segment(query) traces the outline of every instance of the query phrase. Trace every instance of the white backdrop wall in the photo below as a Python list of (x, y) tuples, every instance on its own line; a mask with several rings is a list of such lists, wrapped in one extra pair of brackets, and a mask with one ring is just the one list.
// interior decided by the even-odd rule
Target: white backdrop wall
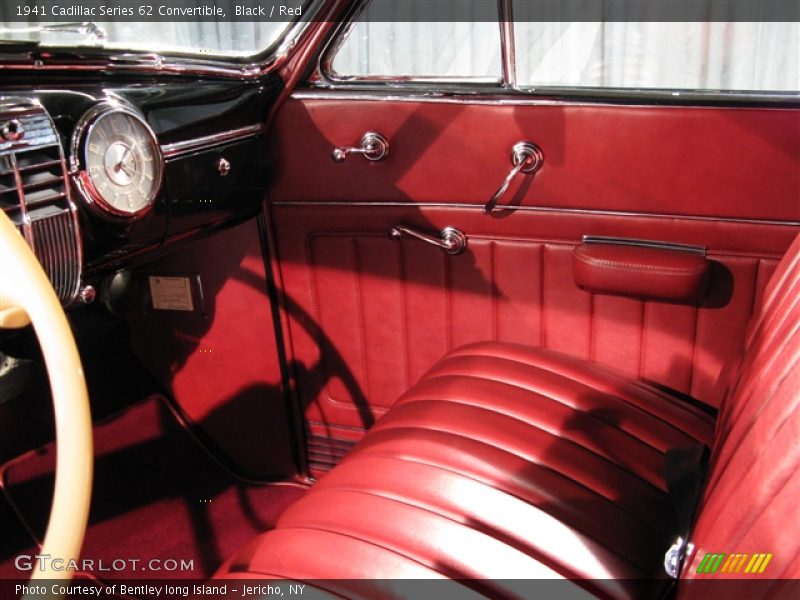
[[(564, 86), (782, 91), (800, 91), (800, 23), (704, 22), (691, 23), (641, 22), (586, 23), (578, 22), (522, 22), (515, 25), (517, 82), (522, 86)], [(497, 23), (394, 23), (361, 21), (357, 24), (333, 61), (333, 68), (338, 74), (363, 77), (376, 76), (467, 77), (500, 79), (500, 59), (499, 27)]]
[[(719, 23), (609, 22), (520, 22), (515, 25), (517, 81), (523, 86), (567, 86), (736, 90), (800, 90), (800, 23), (751, 22)], [(371, 22), (368, 7), (333, 61), (334, 70), (343, 75), (370, 76), (471, 77), (499, 80), (501, 67), (500, 32), (498, 22)], [(151, 51), (175, 50), (249, 56), (270, 46), (285, 27), (282, 23), (257, 22), (235, 23), (170, 22), (136, 23), (99, 23), (107, 33), (110, 46)], [(45, 43), (73, 45), (81, 41), (80, 35), (57, 33), (31, 34), (13, 37), (41, 38)], [(393, 0), (399, 14), (409, 15), (409, 3), (421, 0)], [(3, 29), (18, 29), (35, 23), (13, 23), (0, 24)], [(0, 15), (10, 9), (10, 4), (0, 5)], [(390, 14), (385, 8), (392, 0), (383, 0), (383, 15)]]

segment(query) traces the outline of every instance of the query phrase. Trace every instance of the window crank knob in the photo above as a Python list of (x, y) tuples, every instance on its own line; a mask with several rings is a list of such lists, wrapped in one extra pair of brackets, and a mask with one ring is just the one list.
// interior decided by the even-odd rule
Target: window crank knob
[(389, 148), (389, 144), (384, 136), (376, 132), (368, 131), (362, 135), (358, 146), (346, 147), (337, 147), (332, 150), (331, 157), (334, 162), (340, 163), (344, 161), (348, 154), (361, 154), (366, 159), (370, 161), (378, 161), (382, 160), (388, 156)]

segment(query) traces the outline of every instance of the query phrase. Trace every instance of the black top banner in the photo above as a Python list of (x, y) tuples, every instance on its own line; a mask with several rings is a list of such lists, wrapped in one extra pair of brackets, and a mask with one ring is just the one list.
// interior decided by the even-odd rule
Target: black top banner
[[(800, 0), (517, 0), (505, 3), (513, 9), (499, 17), (498, 0), (372, 0), (362, 18), (376, 22), (462, 22), (497, 21), (501, 18), (532, 22), (562, 21), (567, 22), (666, 22), (737, 22), (800, 21)], [(274, 23), (317, 20), (320, 13), (316, 10), (325, 0), (20, 0), (4, 0), (0, 8), (0, 21), (8, 23), (57, 22), (247, 22), (260, 21)]]

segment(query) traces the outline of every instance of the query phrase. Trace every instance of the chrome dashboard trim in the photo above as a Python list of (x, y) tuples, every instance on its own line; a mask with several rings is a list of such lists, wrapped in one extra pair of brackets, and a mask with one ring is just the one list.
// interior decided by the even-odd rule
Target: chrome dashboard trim
[[(588, 209), (533, 206), (509, 206), (504, 208), (510, 211), (579, 214), (597, 216), (628, 217), (715, 222), (791, 227), (800, 227), (800, 221), (788, 220), (753, 219), (734, 217), (718, 217), (698, 215), (685, 215), (665, 213), (650, 213), (630, 211), (618, 211), (598, 209)], [(356, 202), (322, 201), (270, 201), (273, 206), (338, 206), (347, 207), (351, 206), (374, 207), (438, 208), (469, 209), (483, 212), (484, 204), (474, 203), (418, 202), (378, 202), (374, 201)]]
[[(35, 98), (0, 95), (0, 117), (7, 115), (24, 116), (40, 115), (46, 118), (55, 141), (36, 144), (33, 140), (23, 138), (2, 150), (0, 154), (9, 157), (19, 202), (22, 234), (42, 265), (46, 269), (58, 296), (64, 306), (68, 307), (75, 303), (81, 288), (83, 273), (83, 235), (78, 216), (78, 209), (73, 200), (69, 171), (63, 145), (58, 136), (58, 130), (48, 110)], [(57, 148), (58, 158), (35, 166), (58, 166), (61, 174), (60, 180), (65, 191), (56, 198), (64, 203), (59, 212), (48, 214), (33, 220), (29, 211), (21, 174), (25, 169), (20, 169), (16, 154), (44, 148)], [(71, 266), (67, 267), (59, 260), (65, 254), (72, 262)]]
[(165, 159), (174, 159), (187, 154), (208, 149), (234, 141), (239, 141), (255, 137), (263, 133), (263, 125), (259, 124), (252, 125), (213, 134), (197, 138), (161, 145), (161, 151)]
[(109, 56), (107, 60), (94, 62), (87, 60), (77, 63), (56, 62), (46, 63), (38, 58), (32, 63), (0, 63), (0, 70), (15, 71), (67, 71), (94, 72), (116, 70), (133, 71), (139, 73), (160, 73), (180, 75), (207, 75), (243, 79), (254, 78), (264, 73), (270, 72), (272, 68), (263, 68), (257, 64), (247, 64), (239, 66), (212, 63), (193, 59), (171, 59), (150, 53), (144, 54), (127, 53)]
[(27, 210), (27, 205), (24, 199), (25, 195), (22, 180), (20, 174), (16, 156), (14, 153), (9, 154), (11, 166), (13, 170), (14, 182), (20, 202), (19, 206), (21, 221), (22, 234), (29, 246), (33, 249), (35, 241), (33, 234), (31, 220)]

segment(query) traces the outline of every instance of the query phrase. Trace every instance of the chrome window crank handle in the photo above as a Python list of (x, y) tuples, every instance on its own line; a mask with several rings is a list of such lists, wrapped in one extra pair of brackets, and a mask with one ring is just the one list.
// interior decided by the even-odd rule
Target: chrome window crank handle
[(362, 154), (367, 160), (374, 161), (378, 161), (384, 159), (388, 155), (389, 149), (389, 144), (385, 137), (378, 133), (369, 131), (363, 134), (361, 138), (358, 146), (351, 146), (335, 147), (330, 156), (335, 162), (340, 163), (344, 161), (348, 154)]
[(411, 237), (437, 247), (447, 254), (456, 255), (464, 251), (467, 245), (467, 236), (461, 231), (452, 227), (446, 227), (440, 232), (438, 237), (421, 232), (415, 230), (404, 226), (395, 226), (389, 232), (390, 237), (394, 239), (399, 239), (405, 236)]
[(495, 193), (484, 206), (484, 213), (491, 213), (495, 208), (498, 202), (507, 191), (513, 179), (521, 173), (526, 174), (532, 174), (540, 169), (544, 160), (544, 156), (540, 148), (533, 143), (524, 141), (516, 143), (512, 148), (511, 153), (512, 168)]

